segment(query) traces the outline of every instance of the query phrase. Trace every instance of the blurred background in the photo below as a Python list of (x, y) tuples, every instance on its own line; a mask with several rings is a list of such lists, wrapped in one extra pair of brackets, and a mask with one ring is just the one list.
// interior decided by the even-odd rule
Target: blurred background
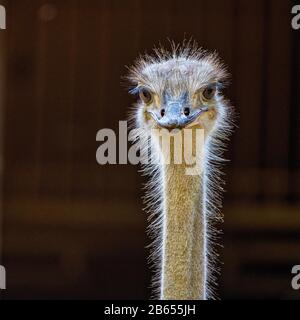
[(291, 289), (291, 267), (300, 262), (300, 32), (291, 28), (291, 8), (297, 1), (277, 0), (215, 0), (166, 0), (160, 1), (122, 0), (0, 0), (0, 4), (5, 5), (7, 16), (7, 30), (0, 30), (0, 93), (1, 217), (0, 246), (2, 252), (0, 262), (7, 269), (7, 290), (1, 293), (2, 299), (147, 299), (150, 295), (150, 275), (147, 262), (149, 240), (146, 235), (147, 215), (142, 211), (141, 188), (145, 180), (138, 172), (138, 167), (129, 165), (97, 165), (95, 154), (99, 144), (95, 139), (98, 130), (104, 128), (118, 129), (118, 120), (126, 120), (129, 107), (134, 101), (120, 84), (121, 78), (127, 73), (125, 65), (131, 65), (139, 53), (148, 52), (158, 43), (167, 44), (167, 37), (179, 42), (192, 36), (202, 46), (219, 52), (232, 74), (232, 83), (226, 93), (238, 112), (237, 127), (225, 157), (231, 160), (226, 166), (227, 191), (224, 198), (223, 248), (220, 252), (223, 262), (219, 290), (220, 299), (299, 299), (300, 292)]

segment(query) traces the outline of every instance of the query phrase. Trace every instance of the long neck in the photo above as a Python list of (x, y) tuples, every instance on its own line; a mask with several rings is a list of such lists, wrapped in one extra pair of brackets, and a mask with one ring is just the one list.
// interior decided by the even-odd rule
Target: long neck
[(163, 190), (163, 241), (161, 287), (161, 299), (191, 300), (194, 299), (205, 299), (206, 267), (205, 242), (206, 230), (205, 215), (203, 211), (203, 170), (200, 174), (194, 175), (188, 175), (186, 171), (187, 167), (184, 163), (179, 165), (172, 163), (164, 165), (162, 174), (164, 183)]

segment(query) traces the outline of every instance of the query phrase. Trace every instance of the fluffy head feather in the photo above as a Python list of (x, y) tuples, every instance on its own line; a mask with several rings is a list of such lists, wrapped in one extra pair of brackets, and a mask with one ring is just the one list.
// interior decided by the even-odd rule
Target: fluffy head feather
[(174, 47), (169, 52), (164, 49), (156, 49), (154, 56), (145, 55), (137, 60), (135, 65), (131, 68), (128, 78), (136, 87), (145, 86), (159, 94), (164, 90), (169, 89), (178, 94), (180, 91), (185, 90), (192, 92), (204, 86), (213, 82), (218, 83), (224, 83), (227, 79), (227, 73), (223, 64), (216, 53), (209, 53), (203, 49), (194, 46), (190, 47)]

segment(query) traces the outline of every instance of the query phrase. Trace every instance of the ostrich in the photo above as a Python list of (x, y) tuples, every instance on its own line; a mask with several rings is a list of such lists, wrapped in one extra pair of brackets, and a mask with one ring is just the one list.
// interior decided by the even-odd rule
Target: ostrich
[[(221, 90), (228, 77), (227, 72), (216, 53), (209, 53), (196, 46), (198, 44), (177, 46), (173, 44), (171, 50), (155, 49), (153, 54), (140, 57), (130, 69), (128, 78), (132, 85), (132, 92), (137, 94), (139, 98), (133, 109), (131, 118), (139, 136), (143, 135), (151, 139), (151, 157), (159, 160), (145, 164), (143, 168), (150, 178), (145, 199), (152, 218), (149, 228), (150, 233), (154, 238), (150, 257), (154, 263), (154, 292), (161, 299), (191, 300), (216, 298), (214, 291), (217, 269), (216, 264), (217, 254), (214, 249), (214, 243), (218, 233), (215, 227), (216, 221), (222, 221), (222, 216), (219, 210), (221, 203), (220, 195), (223, 189), (220, 168), (222, 151), (224, 150), (224, 143), (231, 131), (231, 110), (223, 96)], [(197, 165), (199, 169), (198, 174), (187, 174), (188, 164), (185, 160), (178, 164), (172, 155), (168, 164), (166, 160), (167, 152), (159, 142), (158, 130), (163, 129), (182, 135), (187, 127), (192, 130), (201, 129), (205, 134), (199, 149), (192, 134), (192, 151), (198, 160)], [(171, 140), (170, 149), (179, 153)], [(145, 144), (142, 148), (149, 148)]]

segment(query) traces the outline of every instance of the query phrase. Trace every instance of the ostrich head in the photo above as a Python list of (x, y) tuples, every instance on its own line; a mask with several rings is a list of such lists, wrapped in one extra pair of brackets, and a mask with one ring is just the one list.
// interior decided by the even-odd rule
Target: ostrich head
[(218, 120), (222, 120), (224, 116), (223, 107), (225, 103), (220, 91), (227, 78), (227, 73), (216, 53), (210, 54), (193, 46), (191, 47), (175, 48), (169, 53), (161, 49), (156, 51), (156, 57), (146, 56), (140, 59), (132, 69), (129, 78), (134, 85), (132, 92), (138, 94), (139, 99), (135, 108), (136, 112), (134, 116), (137, 127), (149, 130), (154, 129), (165, 128), (169, 130), (174, 129), (180, 129), (197, 127), (205, 130), (206, 135), (217, 127)]

